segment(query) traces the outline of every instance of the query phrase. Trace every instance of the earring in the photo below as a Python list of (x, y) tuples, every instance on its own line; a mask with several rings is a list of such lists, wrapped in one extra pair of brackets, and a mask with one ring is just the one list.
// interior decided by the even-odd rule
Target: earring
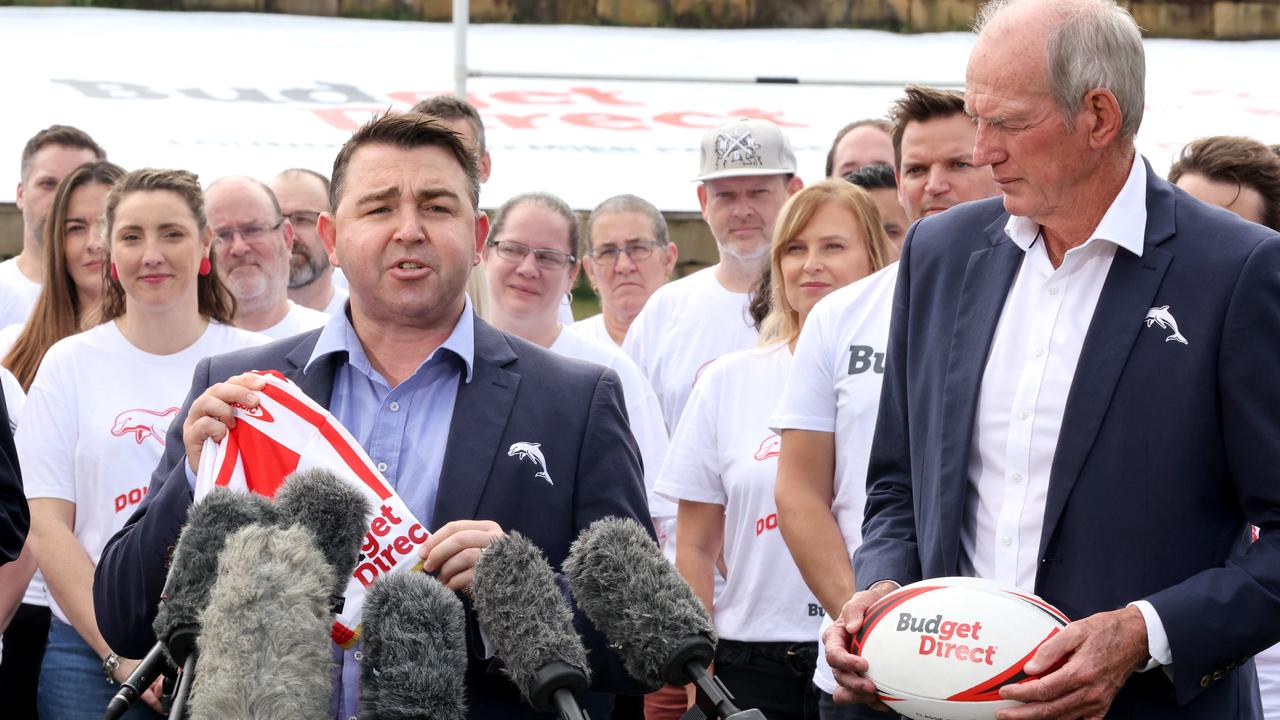
[(113, 281), (119, 282), (119, 277), (117, 267), (114, 262), (110, 264), (110, 276)]
[(566, 294), (566, 301), (568, 304), (572, 304), (573, 296), (572, 291), (567, 291)]
[(208, 256), (202, 258), (199, 267), (198, 272), (200, 276), (207, 276), (211, 271), (211, 262)]

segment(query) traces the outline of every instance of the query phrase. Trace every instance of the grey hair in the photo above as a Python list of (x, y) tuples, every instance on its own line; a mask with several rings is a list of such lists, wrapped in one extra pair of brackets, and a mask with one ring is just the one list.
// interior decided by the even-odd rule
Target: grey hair
[[(1046, 47), (1046, 61), (1050, 93), (1069, 132), (1074, 130), (1074, 118), (1086, 93), (1096, 88), (1108, 89), (1115, 97), (1122, 113), (1121, 138), (1134, 138), (1141, 124), (1145, 105), (1145, 59), (1141, 31), (1129, 11), (1110, 0), (1048, 0), (1060, 19), (1050, 31)], [(975, 19), (974, 30), (979, 33), (1005, 9), (1021, 0), (993, 0), (983, 6)]]
[(497, 239), (504, 228), (510, 213), (519, 207), (526, 205), (544, 208), (557, 214), (566, 220), (569, 226), (568, 253), (577, 255), (580, 242), (580, 232), (578, 219), (571, 207), (561, 198), (549, 192), (533, 191), (519, 194), (511, 198), (501, 205), (494, 215), (489, 234), (489, 240)]
[(636, 213), (646, 217), (650, 222), (655, 241), (662, 245), (668, 244), (669, 240), (668, 226), (665, 217), (654, 205), (640, 197), (629, 194), (622, 194), (608, 198), (594, 208), (587, 219), (586, 235), (580, 255), (584, 257), (591, 251), (595, 224), (601, 216), (629, 212)]

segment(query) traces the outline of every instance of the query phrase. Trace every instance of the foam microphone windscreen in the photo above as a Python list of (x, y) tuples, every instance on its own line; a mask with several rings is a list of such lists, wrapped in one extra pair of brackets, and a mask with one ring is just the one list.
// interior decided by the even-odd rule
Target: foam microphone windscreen
[(629, 673), (652, 686), (667, 681), (663, 673), (664, 665), (691, 636), (702, 635), (714, 641), (714, 628), (708, 614), (687, 583), (664, 556), (644, 528), (632, 519), (606, 518), (593, 522), (574, 542), (564, 566), (576, 604), (619, 652)]
[(310, 533), (303, 528), (255, 525), (238, 530), (227, 540), (218, 563), (217, 579), (201, 617), (202, 631), (198, 641), (200, 660), (191, 695), (191, 720), (225, 720), (229, 718), (252, 718), (256, 720), (314, 720), (329, 716), (331, 699), (330, 596), (335, 574), (313, 542)]
[(486, 631), (498, 657), (502, 659), (511, 680), (525, 698), (532, 702), (539, 672), (553, 663), (562, 662), (580, 671), (584, 679), (589, 678), (589, 667), (584, 646), (573, 626), (573, 614), (542, 551), (523, 535), (514, 531), (492, 543), (483, 553), (475, 568), (472, 589), (473, 604), (480, 624)]
[(365, 720), (464, 720), (468, 717), (465, 693), (467, 658), (464, 609), (457, 595), (431, 576), (416, 571), (383, 576), (371, 587), (365, 601), (362, 627), (364, 660), (361, 669), (360, 719)]
[(357, 564), (362, 543), (369, 526), (370, 503), (359, 489), (337, 477), (332, 471), (320, 467), (293, 473), (286, 478), (275, 496), (276, 511), (282, 525), (299, 525), (312, 532), (316, 546), (336, 572), (337, 582), (332, 594), (341, 596)]
[(179, 537), (171, 560), (169, 573), (153, 627), (160, 642), (164, 644), (175, 665), (181, 665), (190, 642), (194, 640), (192, 629), (198, 627), (198, 616), (206, 605), (215, 578), (219, 554), (227, 538), (238, 529), (257, 523), (274, 523), (275, 512), (269, 501), (262, 496), (216, 488), (190, 509), (187, 523)]

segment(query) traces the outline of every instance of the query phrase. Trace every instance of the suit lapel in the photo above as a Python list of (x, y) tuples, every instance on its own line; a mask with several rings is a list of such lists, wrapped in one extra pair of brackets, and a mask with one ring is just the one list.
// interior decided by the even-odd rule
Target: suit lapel
[(1007, 295), (1025, 254), (1003, 231), (1008, 215), (1003, 215), (985, 230), (993, 243), (992, 247), (975, 252), (969, 258), (958, 301), (958, 313), (949, 353), (943, 396), (940, 449), (940, 468), (935, 505), (941, 511), (933, 520), (938, 523), (946, 573), (958, 573), (960, 522), (967, 487), (968, 463), (981, 380), (996, 328)]
[(517, 358), (506, 337), (480, 319), (475, 318), (475, 349), (472, 381), (460, 383), (448, 436), (432, 523), (436, 529), (450, 521), (460, 519), (476, 519), (475, 515), (486, 486), (513, 407), (521, 376), (507, 369)]
[(318, 341), (321, 330), (316, 330), (313, 335), (300, 343), (285, 357), (289, 366), (282, 374), (296, 384), (305, 394), (328, 410), (330, 405), (336, 370), (340, 362), (345, 362), (345, 354), (331, 353), (321, 358), (308, 370), (304, 370)]
[(1081, 354), (1068, 396), (1050, 475), (1039, 554), (1043, 558), (1074, 486), (1093, 446), (1147, 312), (1151, 308), (1173, 255), (1159, 244), (1174, 234), (1173, 195), (1169, 185), (1153, 175), (1148, 164), (1146, 244), (1141, 258), (1123, 249), (1117, 249), (1082, 347)]

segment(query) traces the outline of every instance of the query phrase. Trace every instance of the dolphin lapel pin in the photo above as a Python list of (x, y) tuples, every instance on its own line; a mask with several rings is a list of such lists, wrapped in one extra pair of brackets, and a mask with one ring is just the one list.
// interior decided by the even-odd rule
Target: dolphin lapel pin
[(534, 477), (545, 479), (548, 484), (554, 484), (549, 474), (545, 459), (540, 449), (540, 443), (524, 442), (515, 442), (509, 448), (508, 457), (516, 456), (519, 461), (530, 460), (537, 466), (541, 468), (541, 472), (536, 473)]
[(1169, 305), (1150, 308), (1144, 322), (1148, 328), (1154, 324), (1163, 329), (1169, 330), (1173, 333), (1166, 338), (1166, 342), (1175, 341), (1185, 345), (1189, 344), (1187, 340), (1180, 332), (1176, 321), (1169, 309)]

